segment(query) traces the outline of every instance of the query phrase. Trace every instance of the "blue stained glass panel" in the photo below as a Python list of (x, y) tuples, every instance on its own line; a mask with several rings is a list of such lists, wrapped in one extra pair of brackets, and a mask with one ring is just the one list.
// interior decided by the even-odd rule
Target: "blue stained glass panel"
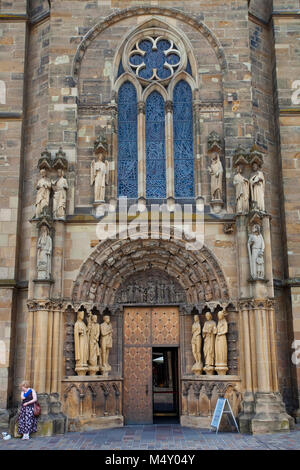
[(193, 143), (193, 117), (192, 92), (190, 87), (186, 81), (182, 80), (177, 83), (174, 89), (173, 100), (173, 124), (174, 146), (174, 174), (175, 196), (177, 198), (186, 198), (194, 196), (194, 166)]
[(146, 100), (146, 161), (146, 198), (166, 198), (166, 167), (165, 144), (165, 124), (164, 101), (161, 95), (157, 91), (153, 91)]
[(157, 71), (157, 75), (159, 79), (164, 79), (170, 77), (172, 72), (169, 68), (164, 65), (166, 61), (172, 65), (178, 65), (180, 61), (180, 57), (175, 54), (170, 54), (170, 57), (166, 58), (164, 52), (170, 48), (171, 44), (168, 40), (163, 39), (157, 42), (157, 47), (155, 48), (153, 47), (153, 43), (149, 40), (146, 39), (139, 42), (139, 48), (147, 53), (142, 57), (139, 55), (138, 51), (130, 56), (130, 64), (137, 66), (144, 62), (144, 66), (139, 71), (138, 76), (145, 79), (151, 79), (155, 68)]
[(138, 194), (138, 165), (137, 142), (137, 97), (136, 90), (133, 84), (129, 82), (125, 82), (120, 88), (118, 96), (118, 196), (126, 196), (129, 198), (137, 198)]

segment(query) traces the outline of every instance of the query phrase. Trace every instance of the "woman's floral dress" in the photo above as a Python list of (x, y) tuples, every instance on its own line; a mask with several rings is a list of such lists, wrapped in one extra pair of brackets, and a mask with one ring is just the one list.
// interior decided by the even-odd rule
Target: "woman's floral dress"
[(18, 420), (18, 434), (29, 434), (37, 431), (37, 417), (34, 416), (33, 411), (34, 407), (34, 403), (26, 406), (23, 406), (24, 403), (33, 400), (32, 390), (30, 388), (24, 395), (24, 399), (22, 400), (22, 404)]

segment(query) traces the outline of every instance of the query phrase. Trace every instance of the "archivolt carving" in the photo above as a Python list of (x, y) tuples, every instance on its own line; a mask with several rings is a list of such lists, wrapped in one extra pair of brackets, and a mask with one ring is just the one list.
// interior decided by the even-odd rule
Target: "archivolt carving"
[[(215, 258), (205, 246), (200, 250), (187, 250), (184, 240), (141, 239), (135, 240), (107, 240), (99, 244), (87, 260), (83, 263), (73, 288), (72, 299), (74, 303), (85, 302), (101, 305), (113, 305), (119, 298), (116, 294), (120, 287), (130, 276), (144, 273), (147, 270), (156, 270), (173, 279), (185, 294), (186, 302), (190, 304), (198, 304), (204, 301), (227, 302), (229, 298), (228, 289), (223, 272)], [(180, 303), (179, 297), (176, 302)]]
[(208, 41), (214, 50), (222, 70), (227, 70), (227, 65), (223, 49), (215, 36), (209, 28), (199, 20), (176, 9), (150, 6), (144, 6), (142, 7), (134, 7), (114, 13), (109, 16), (104, 20), (95, 25), (84, 37), (78, 48), (74, 58), (72, 74), (73, 78), (77, 80), (80, 68), (81, 62), (84, 56), (86, 50), (91, 42), (96, 38), (98, 34), (114, 24), (126, 18), (135, 17), (142, 15), (151, 15), (175, 18), (190, 25), (200, 32)]

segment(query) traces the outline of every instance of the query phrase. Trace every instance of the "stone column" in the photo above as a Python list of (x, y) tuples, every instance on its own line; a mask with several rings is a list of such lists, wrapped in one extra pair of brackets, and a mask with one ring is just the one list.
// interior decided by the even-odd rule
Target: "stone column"
[(117, 123), (117, 107), (115, 104), (112, 108), (111, 127), (112, 131), (111, 140), (111, 162), (112, 166), (111, 171), (111, 175), (109, 180), (109, 184), (111, 184), (111, 192), (110, 190), (111, 198), (111, 203), (115, 203), (117, 201), (118, 193), (118, 178), (117, 174), (118, 162), (118, 146)]
[(201, 163), (202, 159), (201, 154), (201, 139), (200, 116), (200, 101), (196, 99), (193, 103), (193, 111), (194, 133), (194, 153), (196, 157), (194, 165), (194, 180), (195, 194), (195, 198), (198, 198), (202, 196), (201, 173), (201, 168), (202, 164)]
[(61, 349), (61, 344), (63, 339), (63, 335), (62, 328), (63, 328), (62, 319), (63, 312), (62, 311), (62, 304), (58, 302), (54, 302), (53, 311), (53, 338), (52, 351), (51, 374), (50, 393), (57, 393), (60, 389), (60, 380), (61, 374), (60, 367)]
[[(239, 279), (240, 313), (242, 333), (241, 337), (243, 381), (244, 392), (243, 411), (239, 417), (241, 432), (262, 433), (289, 430), (292, 423), (292, 419), (287, 414), (278, 389), (276, 348), (276, 337), (272, 277), (272, 265), (269, 216), (262, 214), (253, 214), (249, 216), (237, 216), (237, 246), (239, 265)], [(265, 279), (252, 279), (250, 275), (249, 256), (247, 252), (248, 232), (248, 222), (251, 230), (251, 225), (261, 220), (263, 236), (265, 243), (264, 261), (265, 265)]]
[(33, 373), (33, 387), (38, 393), (42, 393), (46, 392), (47, 359), (48, 354), (48, 337), (49, 305), (48, 301), (40, 301), (36, 303), (36, 310), (34, 313), (35, 332), (34, 337), (34, 353), (33, 362), (34, 366)]
[(167, 199), (172, 198), (174, 199), (174, 166), (173, 131), (173, 101), (165, 101), (165, 131), (166, 153), (166, 193)]
[(146, 199), (146, 161), (145, 140), (145, 102), (139, 102), (138, 105), (138, 198)]

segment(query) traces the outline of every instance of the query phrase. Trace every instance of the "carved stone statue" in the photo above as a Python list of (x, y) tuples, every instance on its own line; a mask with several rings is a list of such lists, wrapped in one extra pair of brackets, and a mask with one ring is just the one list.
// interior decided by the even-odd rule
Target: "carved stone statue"
[(242, 166), (238, 165), (236, 168), (236, 173), (233, 179), (233, 183), (235, 187), (236, 191), (236, 214), (247, 214), (249, 211), (249, 193), (250, 195), (249, 186), (249, 182), (242, 174)]
[(67, 194), (68, 184), (63, 171), (60, 167), (57, 171), (58, 176), (57, 179), (52, 181), (52, 187), (54, 192), (53, 201), (53, 215), (55, 219), (65, 219), (66, 213), (66, 208)]
[(227, 340), (226, 335), (228, 332), (228, 324), (225, 318), (224, 310), (218, 312), (218, 318), (217, 331), (215, 339), (215, 369), (218, 375), (225, 375), (228, 370), (227, 363)]
[(51, 268), (52, 246), (52, 239), (49, 233), (49, 229), (46, 224), (41, 226), (40, 234), (37, 245), (37, 278), (44, 280), (50, 279), (51, 275)]
[(102, 375), (108, 375), (108, 372), (111, 371), (111, 367), (108, 362), (109, 352), (112, 347), (112, 326), (110, 321), (110, 317), (106, 314), (103, 318), (103, 322), (100, 327), (101, 335), (100, 345), (101, 349), (101, 354), (102, 364), (101, 369)]
[(43, 167), (40, 171), (41, 178), (39, 180), (36, 187), (37, 191), (36, 201), (35, 205), (36, 209), (35, 215), (37, 219), (38, 218), (41, 217), (45, 208), (49, 208), (50, 194), (51, 186), (51, 182), (49, 178), (48, 179), (46, 171)]
[(260, 211), (265, 211), (265, 202), (264, 198), (265, 190), (265, 178), (263, 172), (259, 168), (258, 164), (255, 161), (252, 166), (253, 173), (250, 178), (249, 182), (250, 184), (251, 198), (253, 209), (256, 209)]
[(107, 181), (108, 166), (108, 162), (104, 160), (104, 153), (99, 153), (98, 157), (98, 161), (93, 160), (91, 167), (91, 185), (95, 184), (94, 185), (94, 198), (95, 202), (105, 202), (105, 189)]
[(223, 167), (218, 153), (214, 151), (211, 155), (211, 167), (210, 165), (209, 170), (211, 177), (211, 199), (214, 200), (222, 200), (223, 189), (222, 189)]
[(193, 371), (195, 375), (199, 375), (202, 373), (203, 365), (202, 361), (201, 360), (201, 327), (199, 319), (199, 315), (195, 315), (194, 318), (194, 322), (192, 326), (192, 338), (191, 342), (192, 346), (192, 350), (195, 361), (195, 363), (192, 368), (192, 372)]
[(86, 374), (88, 370), (88, 354), (89, 350), (88, 339), (88, 332), (87, 327), (83, 320), (85, 312), (81, 309), (77, 314), (77, 320), (74, 326), (74, 335), (75, 355), (75, 359), (76, 363), (75, 370), (77, 374), (81, 376)]
[(95, 299), (98, 286), (97, 284), (93, 282), (90, 287), (89, 294), (89, 299), (90, 301), (94, 301)]
[(88, 358), (89, 367), (89, 375), (95, 375), (99, 370), (100, 346), (99, 348), (100, 326), (97, 320), (97, 315), (93, 315), (90, 312), (89, 316), (88, 327), (89, 354), (89, 360)]
[(215, 346), (215, 337), (217, 330), (215, 321), (212, 320), (212, 316), (210, 312), (207, 312), (205, 316), (206, 316), (206, 321), (204, 324), (202, 333), (204, 340), (204, 346), (203, 351), (204, 353), (205, 365), (204, 369), (207, 375), (213, 374), (214, 370)]
[(252, 232), (249, 236), (248, 241), (248, 249), (250, 265), (250, 271), (252, 279), (264, 279), (264, 253), (265, 245), (263, 237), (260, 230), (260, 226), (256, 223), (252, 228)]

